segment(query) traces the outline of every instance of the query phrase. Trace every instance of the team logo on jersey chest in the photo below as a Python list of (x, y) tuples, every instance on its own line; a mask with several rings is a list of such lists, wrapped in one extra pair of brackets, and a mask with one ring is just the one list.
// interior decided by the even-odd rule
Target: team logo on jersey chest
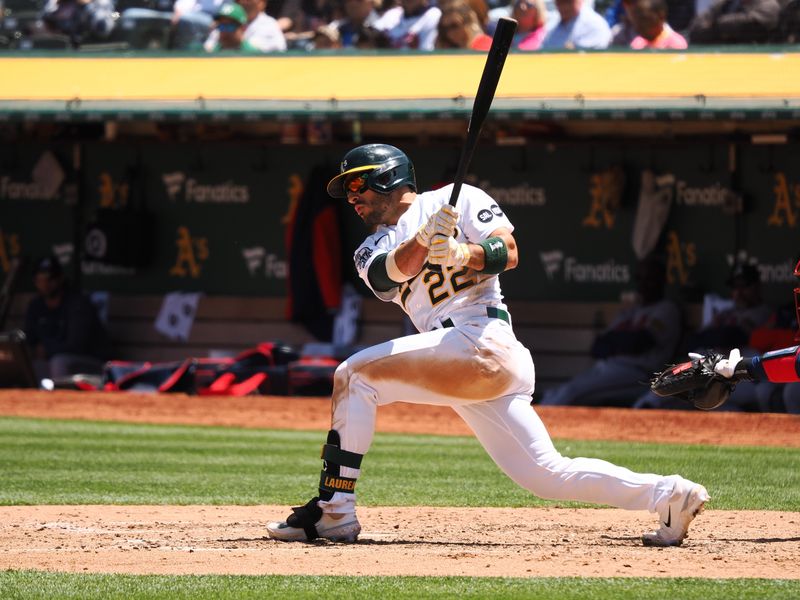
[(479, 221), (483, 223), (487, 223), (492, 220), (494, 216), (491, 210), (485, 209), (481, 209), (483, 210), (479, 211), (477, 217)]

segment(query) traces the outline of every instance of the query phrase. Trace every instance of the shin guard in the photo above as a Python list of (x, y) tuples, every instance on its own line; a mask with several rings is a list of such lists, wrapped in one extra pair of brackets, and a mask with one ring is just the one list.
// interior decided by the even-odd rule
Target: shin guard
[(340, 466), (356, 469), (360, 469), (363, 455), (340, 449), (340, 437), (337, 431), (329, 430), (326, 443), (322, 449), (321, 457), (323, 461), (323, 468), (320, 479), (319, 488), (320, 500), (329, 501), (335, 492), (354, 493), (356, 479), (340, 476)]

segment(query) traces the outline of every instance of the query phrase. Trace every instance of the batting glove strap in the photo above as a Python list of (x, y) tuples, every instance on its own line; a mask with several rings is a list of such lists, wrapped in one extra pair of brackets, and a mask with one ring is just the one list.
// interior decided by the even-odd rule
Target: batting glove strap
[(432, 240), (428, 255), (428, 260), (431, 264), (449, 267), (461, 267), (467, 265), (471, 257), (471, 251), (467, 243), (458, 243), (454, 238), (441, 236), (436, 235)]

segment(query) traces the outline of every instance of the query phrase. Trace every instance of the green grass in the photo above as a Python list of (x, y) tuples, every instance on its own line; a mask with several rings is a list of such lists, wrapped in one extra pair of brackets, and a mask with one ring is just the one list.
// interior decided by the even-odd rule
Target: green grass
[(800, 581), (741, 579), (735, 580), (608, 578), (560, 578), (538, 579), (443, 577), (387, 577), (235, 576), (151, 576), (63, 574), (29, 571), (0, 571), (0, 597), (7, 599), (97, 598), (133, 600), (155, 598), (185, 599), (196, 598), (240, 599), (277, 597), (284, 598), (333, 599), (378, 598), (389, 600), (396, 598), (506, 598), (560, 600), (586, 600), (606, 598), (638, 600), (642, 598), (679, 598), (683, 600), (722, 600), (748, 598), (768, 599), (795, 598), (800, 594)]
[[(294, 504), (306, 500), (316, 489), (320, 467), (319, 452), (324, 433), (204, 427), (142, 425), (10, 418), (0, 418), (0, 504)], [(359, 485), (359, 501), (364, 505), (499, 506), (534, 506), (554, 503), (541, 501), (515, 485), (499, 471), (474, 438), (378, 434), (366, 459)], [(604, 458), (637, 471), (677, 473), (704, 483), (713, 496), (713, 509), (749, 509), (800, 510), (800, 449), (778, 448), (694, 446), (557, 440), (558, 449), (566, 455)]]

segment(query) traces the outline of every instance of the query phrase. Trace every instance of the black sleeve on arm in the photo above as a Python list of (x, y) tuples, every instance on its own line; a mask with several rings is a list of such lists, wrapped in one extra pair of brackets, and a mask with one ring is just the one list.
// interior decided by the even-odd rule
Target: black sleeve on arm
[(400, 286), (401, 284), (390, 279), (387, 272), (386, 261), (388, 254), (382, 254), (375, 258), (368, 269), (368, 275), (369, 283), (375, 291), (386, 292), (391, 290)]

